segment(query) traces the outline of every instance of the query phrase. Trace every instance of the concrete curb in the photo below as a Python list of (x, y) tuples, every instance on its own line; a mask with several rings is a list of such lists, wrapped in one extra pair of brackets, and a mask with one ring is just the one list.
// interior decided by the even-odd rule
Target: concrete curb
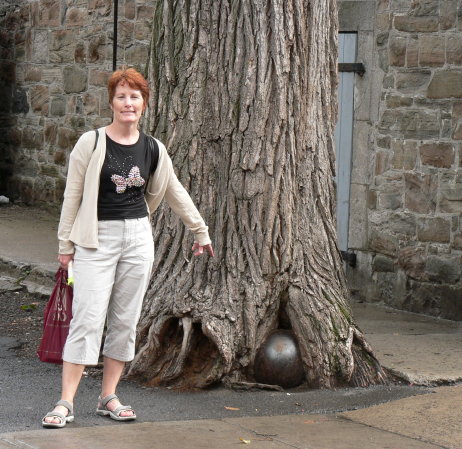
[(43, 298), (48, 298), (51, 294), (55, 280), (55, 272), (44, 267), (38, 264), (31, 264), (19, 262), (0, 255), (0, 291), (16, 291), (21, 290), (26, 291), (31, 294), (37, 295)]

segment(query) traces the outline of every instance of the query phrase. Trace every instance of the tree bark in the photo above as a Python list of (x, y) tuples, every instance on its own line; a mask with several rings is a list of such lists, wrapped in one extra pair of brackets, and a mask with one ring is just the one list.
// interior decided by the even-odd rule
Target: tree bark
[(181, 181), (190, 193), (209, 226), (216, 256), (193, 259), (190, 249), (194, 239), (165, 205), (153, 218), (156, 255), (153, 277), (144, 305), (138, 331), (136, 356), (127, 373), (150, 385), (172, 385), (185, 388), (204, 387), (220, 381), (240, 383), (253, 380), (253, 362), (257, 351), (271, 330), (291, 327), (298, 341), (308, 385), (312, 387), (332, 387), (386, 382), (387, 377), (354, 321), (348, 303), (348, 293), (341, 259), (336, 243), (333, 133), (336, 120), (337, 54), (337, 0), (165, 0), (157, 2), (153, 26), (152, 48), (148, 77), (154, 92), (146, 122), (147, 129), (166, 143)]

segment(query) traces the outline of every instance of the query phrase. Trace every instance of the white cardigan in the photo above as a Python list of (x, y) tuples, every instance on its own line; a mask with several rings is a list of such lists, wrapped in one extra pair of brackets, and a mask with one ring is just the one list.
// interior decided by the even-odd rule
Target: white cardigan
[[(69, 166), (66, 185), (58, 230), (59, 254), (74, 254), (74, 244), (88, 248), (98, 248), (98, 229), (97, 206), (101, 168), (105, 159), (106, 151), (105, 127), (98, 129), (99, 135), (98, 143), (94, 151), (95, 131), (86, 132), (80, 137), (70, 155)], [(200, 245), (211, 244), (208, 228), (187, 192), (178, 180), (174, 172), (172, 162), (164, 145), (156, 139), (159, 147), (159, 159), (154, 175), (149, 178), (145, 195), (146, 201), (150, 215), (156, 210), (164, 197), (171, 208), (194, 234)]]

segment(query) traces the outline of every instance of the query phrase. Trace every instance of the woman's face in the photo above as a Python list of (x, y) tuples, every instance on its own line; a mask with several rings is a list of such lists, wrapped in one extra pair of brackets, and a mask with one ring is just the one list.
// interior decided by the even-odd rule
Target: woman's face
[(143, 97), (140, 91), (132, 88), (126, 83), (121, 83), (116, 86), (115, 93), (112, 101), (111, 108), (113, 111), (113, 121), (122, 124), (138, 123), (145, 108)]

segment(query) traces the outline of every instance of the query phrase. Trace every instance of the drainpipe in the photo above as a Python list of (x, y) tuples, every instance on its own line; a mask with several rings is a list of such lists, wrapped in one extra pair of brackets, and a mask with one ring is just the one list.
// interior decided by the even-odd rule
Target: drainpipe
[(114, 0), (114, 14), (113, 35), (113, 71), (116, 71), (117, 65), (117, 33), (118, 13), (118, 0)]

